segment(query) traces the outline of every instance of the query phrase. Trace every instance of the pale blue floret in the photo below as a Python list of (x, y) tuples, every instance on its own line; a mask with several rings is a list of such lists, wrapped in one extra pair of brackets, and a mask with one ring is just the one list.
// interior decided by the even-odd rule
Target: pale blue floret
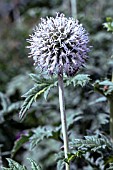
[(31, 44), (27, 47), (30, 48), (30, 56), (33, 57), (34, 63), (36, 66), (40, 67), (42, 71), (44, 70), (48, 72), (50, 74), (60, 74), (62, 69), (61, 70), (61, 66), (63, 69), (63, 73), (64, 73), (69, 76), (74, 76), (80, 68), (84, 66), (85, 62), (88, 57), (88, 52), (90, 51), (88, 34), (81, 24), (80, 25), (77, 19), (76, 21), (72, 18), (66, 18), (64, 14), (59, 14), (58, 12), (55, 18), (52, 17), (44, 19), (42, 17), (41, 22), (37, 27), (36, 27), (33, 33), (27, 41)]

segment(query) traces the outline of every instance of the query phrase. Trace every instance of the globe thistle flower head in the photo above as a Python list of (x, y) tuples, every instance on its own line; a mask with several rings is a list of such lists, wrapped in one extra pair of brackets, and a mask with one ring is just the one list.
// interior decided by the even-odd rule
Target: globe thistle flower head
[(64, 73), (68, 76), (74, 76), (81, 67), (83, 67), (88, 57), (88, 52), (90, 51), (88, 34), (81, 24), (80, 25), (77, 19), (76, 21), (72, 18), (66, 18), (64, 14), (59, 14), (58, 12), (55, 18), (52, 17), (48, 18), (42, 18), (40, 24), (35, 28), (33, 34), (29, 37), (31, 38), (27, 40), (30, 44), (31, 45), (27, 47), (31, 49), (30, 50), (29, 56), (33, 58), (35, 66), (41, 68), (42, 72), (44, 70), (48, 72), (51, 75), (55, 74), (53, 73), (60, 74)]

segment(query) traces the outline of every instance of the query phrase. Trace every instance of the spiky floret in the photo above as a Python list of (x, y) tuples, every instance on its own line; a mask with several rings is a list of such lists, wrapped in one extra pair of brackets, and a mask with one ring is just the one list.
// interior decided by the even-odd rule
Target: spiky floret
[(29, 56), (33, 57), (34, 63), (36, 67), (40, 67), (42, 71), (44, 70), (48, 72), (48, 73), (52, 75), (53, 73), (60, 74), (62, 72), (69, 76), (74, 76), (81, 67), (84, 66), (85, 62), (88, 57), (87, 53), (90, 51), (88, 34), (81, 24), (80, 25), (77, 19), (76, 21), (72, 18), (66, 18), (64, 14), (60, 14), (58, 12), (55, 18), (51, 17), (49, 18), (47, 17), (46, 19), (42, 18), (40, 24), (35, 28), (33, 33), (27, 41), (31, 44), (27, 47), (31, 49), (30, 50)]

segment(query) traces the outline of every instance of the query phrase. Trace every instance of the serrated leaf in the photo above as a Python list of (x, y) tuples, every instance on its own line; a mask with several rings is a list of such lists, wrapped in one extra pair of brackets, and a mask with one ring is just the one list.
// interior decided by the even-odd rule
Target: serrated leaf
[(30, 158), (28, 158), (31, 164), (31, 169), (34, 170), (42, 170), (40, 166), (33, 160)]
[(106, 86), (104, 85), (109, 86), (113, 86), (113, 82), (112, 82), (108, 80), (103, 80), (105, 81), (99, 82), (99, 85), (103, 85)]
[[(109, 157), (109, 160), (113, 159), (112, 153), (113, 149), (113, 146), (111, 141), (105, 136), (101, 134), (99, 135), (89, 136), (85, 136), (85, 139), (76, 139), (69, 144), (71, 153), (69, 153), (68, 158), (65, 160), (68, 162), (72, 161), (73, 159), (78, 157), (80, 158), (81, 156), (85, 158), (89, 152), (90, 155), (92, 152), (103, 153), (101, 154), (105, 153), (106, 150), (111, 150), (111, 152), (107, 158), (108, 159)], [(111, 160), (110, 162), (112, 162)], [(86, 159), (87, 161), (87, 158)]]
[[(97, 80), (94, 84), (94, 90), (99, 92), (105, 96), (109, 96), (113, 91), (113, 82), (112, 82), (108, 80), (101, 81)], [(106, 89), (103, 87), (108, 87)]]
[(89, 75), (87, 74), (79, 74), (75, 76), (76, 77), (65, 79), (65, 81), (66, 86), (67, 86), (71, 84), (73, 84), (75, 86), (79, 86), (79, 85), (83, 87), (84, 86), (90, 81)]
[(105, 113), (99, 113), (97, 116), (97, 120), (98, 120), (100, 124), (105, 124), (109, 122), (109, 117), (110, 117), (108, 113), (107, 114)]
[[(9, 168), (3, 167), (1, 168), (4, 170), (27, 170), (27, 168), (25, 166), (21, 165), (17, 162), (9, 158), (6, 158), (8, 162), (9, 166)], [(33, 160), (30, 158), (28, 158), (31, 164), (31, 169), (34, 170), (42, 170), (40, 166)]]
[(3, 167), (3, 170), (27, 170), (25, 166), (21, 165), (15, 161), (9, 158), (7, 158), (8, 164), (9, 164), (9, 168), (7, 168)]
[(29, 141), (30, 136), (31, 138), (31, 133), (27, 134), (29, 135), (21, 135), (21, 137), (17, 140), (15, 142), (13, 148), (11, 152), (11, 157), (13, 157), (18, 150), (22, 147), (22, 145)]
[(30, 138), (31, 144), (31, 149), (32, 149), (42, 140), (46, 137), (47, 138), (51, 136), (52, 136), (52, 129), (49, 127), (39, 127), (35, 129), (34, 128), (33, 133), (34, 133), (32, 137)]
[(2, 109), (1, 111), (0, 109), (0, 115), (3, 115), (6, 111), (7, 113), (7, 110), (11, 103), (9, 99), (6, 95), (1, 92), (0, 93), (0, 102)]
[(48, 84), (48, 83), (49, 81), (49, 84), (52, 79), (49, 78), (51, 77), (43, 77), (45, 76), (38, 74), (34, 74), (33, 73), (29, 74), (29, 75), (35, 83), (41, 85), (42, 84), (46, 84), (44, 83)]
[(39, 85), (34, 85), (34, 87), (27, 92), (27, 93), (22, 96), (27, 98), (25, 99), (23, 104), (19, 113), (20, 119), (22, 120), (25, 115), (27, 111), (28, 110), (29, 110), (33, 103), (34, 102), (36, 101), (37, 97), (43, 93), (47, 88), (48, 87), (43, 86), (41, 90), (38, 86)]
[(39, 127), (33, 130), (33, 134), (34, 133), (30, 139), (31, 143), (30, 144), (30, 148), (33, 149), (36, 145), (37, 147), (37, 144), (45, 138), (52, 138), (56, 139), (57, 137), (57, 133), (59, 133), (60, 127), (59, 127), (55, 129), (54, 129), (50, 126), (46, 126), (42, 127)]
[(27, 110), (29, 110), (34, 100), (32, 96), (29, 96), (29, 97), (25, 99), (24, 103), (22, 105), (21, 109), (19, 113), (20, 120), (22, 120), (26, 115)]
[(9, 107), (7, 109), (7, 113), (12, 112), (12, 111), (20, 109), (22, 102), (20, 100), (19, 102), (15, 102), (9, 105)]
[(86, 153), (90, 148), (90, 150), (95, 151), (101, 148), (105, 149), (103, 148), (107, 147), (111, 149), (113, 147), (112, 144), (108, 139), (108, 138), (103, 135), (102, 134), (100, 139), (97, 135), (94, 136), (85, 136), (85, 139), (75, 139), (72, 143), (71, 141), (70, 146), (73, 148), (77, 148), (77, 150), (84, 150)]
[(7, 110), (10, 105), (11, 104), (9, 99), (6, 95), (1, 92), (0, 93), (0, 106), (1, 104), (0, 113), (0, 123), (4, 122), (4, 114), (7, 113)]
[(72, 113), (67, 114), (67, 125), (68, 129), (73, 123), (74, 125), (74, 122), (78, 121), (84, 117), (82, 116), (81, 112), (75, 113), (74, 112)]
[(45, 100), (46, 100), (51, 88), (51, 86), (49, 86), (44, 92), (44, 96)]
[(34, 82), (38, 83), (39, 81), (39, 75), (31, 73), (29, 75), (32, 79)]
[(90, 101), (88, 105), (92, 105), (97, 103), (104, 102), (107, 100), (106, 97), (101, 97), (97, 99), (91, 102)]
[(37, 102), (36, 101), (39, 95), (40, 96), (42, 94), (44, 94), (44, 97), (46, 100), (51, 88), (56, 86), (57, 84), (57, 83), (56, 79), (52, 79), (54, 80), (43, 78), (43, 77), (41, 78), (38, 76), (34, 74), (30, 74), (30, 75), (35, 83), (33, 87), (34, 88), (32, 88), (26, 93), (21, 97), (25, 97), (24, 103), (23, 104), (19, 113), (20, 119), (22, 120), (26, 115), (27, 110), (29, 110), (33, 103), (33, 102)]
[(50, 85), (44, 92), (44, 96), (45, 100), (46, 100), (50, 91), (53, 86), (54, 85)]
[(64, 161), (63, 160), (59, 160), (57, 163), (57, 170), (64, 170)]
[(57, 166), (57, 170), (63, 170), (65, 165), (64, 158), (64, 153), (65, 152), (61, 151), (57, 153), (55, 157), (56, 157)]

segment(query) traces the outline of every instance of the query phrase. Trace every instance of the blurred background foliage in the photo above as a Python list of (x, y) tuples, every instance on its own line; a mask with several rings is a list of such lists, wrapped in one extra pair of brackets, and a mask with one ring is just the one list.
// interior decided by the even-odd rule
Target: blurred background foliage
[[(13, 155), (13, 159), (27, 166), (29, 164), (25, 158), (30, 157), (39, 162), (44, 169), (51, 170), (55, 169), (56, 165), (58, 170), (60, 165), (56, 164), (56, 154), (62, 150), (62, 140), (60, 132), (60, 119), (57, 87), (51, 90), (51, 91), (46, 102), (41, 94), (36, 101), (27, 113), (28, 114), (24, 121), (20, 122), (18, 114), (24, 99), (20, 97), (29, 90), (34, 85), (28, 73), (34, 73), (38, 74), (38, 70), (35, 70), (32, 59), (28, 59), (28, 53), (26, 40), (32, 32), (33, 27), (40, 22), (40, 17), (55, 16), (57, 12), (63, 12), (67, 17), (72, 15), (71, 4), (70, 0), (4, 0), (0, 0), (0, 138), (1, 156), (3, 165), (7, 166), (6, 158), (11, 156), (11, 151), (14, 150), (14, 142), (18, 140), (22, 134), (28, 134), (34, 149), (29, 149), (29, 142), (18, 148), (16, 153)], [(92, 84), (96, 79), (102, 80), (106, 78), (111, 79), (112, 66), (113, 62), (111, 57), (113, 53), (113, 35), (104, 28), (102, 24), (106, 22), (106, 17), (113, 17), (113, 1), (99, 0), (79, 0), (77, 3), (77, 17), (89, 33), (90, 43), (93, 47), (90, 53), (86, 68), (82, 69), (81, 73), (89, 74)], [(101, 133), (109, 135), (109, 111), (107, 101), (100, 94), (94, 93), (92, 86), (89, 84), (83, 87), (74, 87), (71, 85), (65, 88), (66, 110), (69, 123), (69, 133), (70, 139), (81, 138), (86, 135), (93, 135), (96, 133)], [(72, 163), (72, 170), (86, 169), (89, 170), (93, 167), (83, 160), (82, 162), (78, 159)], [(47, 131), (49, 127), (49, 132), (43, 138), (42, 136), (45, 125)], [(33, 143), (33, 138), (41, 139), (34, 144)], [(98, 154), (93, 157), (98, 159)], [(30, 138), (29, 134), (35, 134)], [(53, 134), (51, 138), (50, 132)], [(98, 165), (96, 169), (100, 169)]]

